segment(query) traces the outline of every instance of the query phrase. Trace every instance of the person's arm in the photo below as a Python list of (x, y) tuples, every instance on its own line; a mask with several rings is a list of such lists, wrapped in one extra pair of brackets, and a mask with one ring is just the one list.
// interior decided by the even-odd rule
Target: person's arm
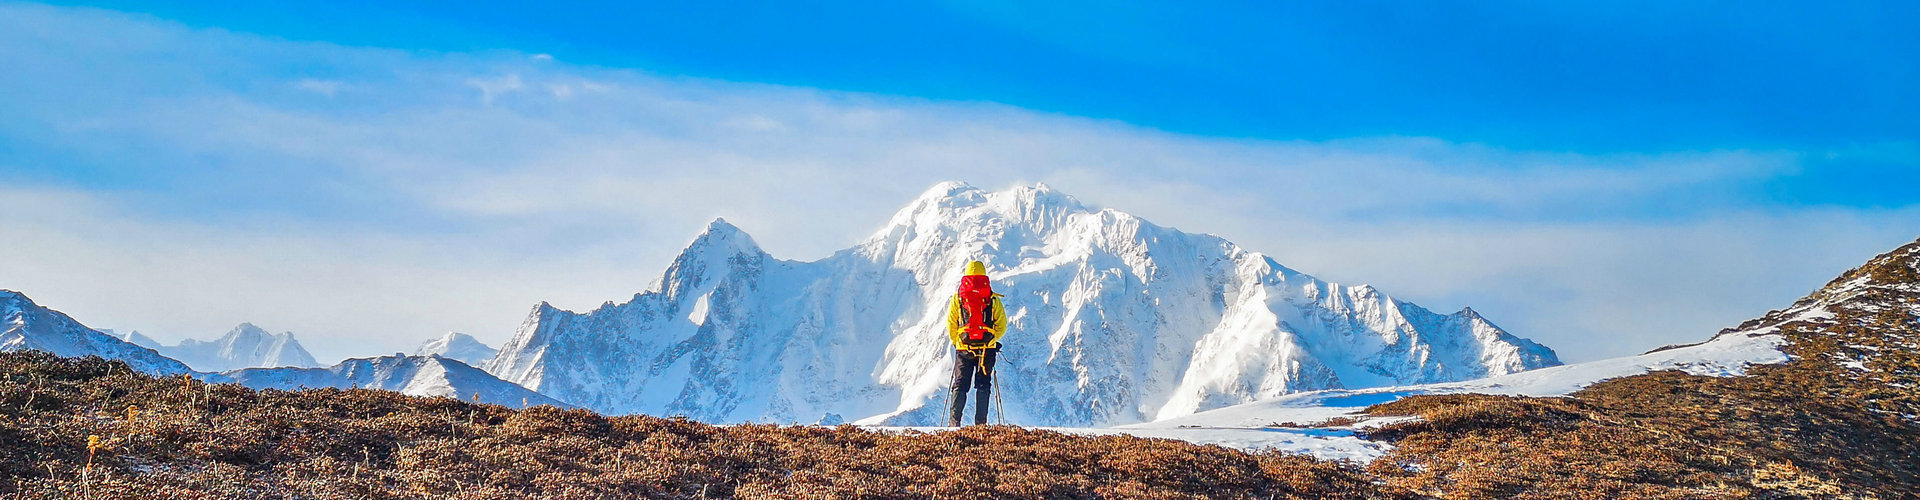
[(1000, 295), (996, 294), (990, 299), (994, 302), (992, 322), (993, 326), (990, 330), (993, 337), (992, 344), (997, 344), (1007, 331), (1007, 317), (1005, 304)]
[(947, 328), (952, 345), (957, 346), (961, 345), (961, 336), (964, 329), (964, 325), (961, 319), (961, 305), (957, 294), (949, 302)]

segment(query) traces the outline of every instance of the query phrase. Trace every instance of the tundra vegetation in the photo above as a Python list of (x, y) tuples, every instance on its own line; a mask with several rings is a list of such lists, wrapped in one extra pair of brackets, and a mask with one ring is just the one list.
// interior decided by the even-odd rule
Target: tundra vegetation
[(156, 378), (99, 358), (61, 358), (38, 352), (0, 354), (0, 451), (1, 493), (18, 498), (606, 498), (1490, 498), (1912, 498), (1920, 486), (1920, 246), (1919, 241), (1849, 272), (1806, 300), (1830, 300), (1831, 317), (1775, 319), (1792, 361), (1752, 368), (1746, 377), (1715, 378), (1668, 371), (1604, 381), (1567, 397), (1543, 398), (1477, 395), (1416, 396), (1368, 408), (1371, 414), (1422, 417), (1375, 430), (1370, 436), (1396, 445), (1388, 455), (1367, 465), (1122, 436), (1088, 437), (992, 425), (938, 433), (885, 433), (849, 426), (707, 425), (683, 419), (637, 416), (607, 417), (587, 411), (540, 407), (523, 409), (370, 390), (255, 391), (234, 385), (208, 385), (187, 377)]

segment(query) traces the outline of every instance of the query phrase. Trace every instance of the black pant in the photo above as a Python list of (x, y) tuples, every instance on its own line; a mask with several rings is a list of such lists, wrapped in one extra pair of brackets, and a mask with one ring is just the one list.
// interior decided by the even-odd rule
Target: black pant
[(987, 424), (988, 410), (991, 396), (993, 368), (997, 357), (998, 347), (984, 349), (984, 354), (976, 354), (983, 351), (958, 350), (956, 354), (951, 395), (949, 426), (960, 426), (967, 393), (971, 387), (977, 386), (975, 393), (975, 412), (974, 425)]

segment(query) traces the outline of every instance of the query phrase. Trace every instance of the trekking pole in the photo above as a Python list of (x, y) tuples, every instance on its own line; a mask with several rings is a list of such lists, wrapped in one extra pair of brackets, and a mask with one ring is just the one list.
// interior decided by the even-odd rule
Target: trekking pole
[(997, 408), (996, 413), (999, 419), (999, 423), (1003, 426), (1007, 425), (1004, 410), (1004, 403), (1002, 397), (1002, 392), (998, 386), (998, 379), (996, 375), (990, 373), (990, 382), (992, 382), (995, 401)]
[[(946, 394), (944, 398), (942, 407), (938, 409), (937, 415), (944, 415), (946, 419), (951, 419), (951, 404), (954, 390), (952, 386), (947, 386), (942, 392)], [(958, 371), (956, 362), (954, 371)], [(958, 353), (954, 354), (957, 358)], [(956, 429), (960, 426), (955, 425)]]

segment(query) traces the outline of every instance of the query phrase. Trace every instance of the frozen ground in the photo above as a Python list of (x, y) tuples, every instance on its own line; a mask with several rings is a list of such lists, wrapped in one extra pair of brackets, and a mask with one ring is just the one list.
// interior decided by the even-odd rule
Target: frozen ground
[[(1047, 430), (1086, 435), (1124, 434), (1150, 438), (1164, 438), (1250, 450), (1270, 449), (1309, 454), (1322, 459), (1345, 459), (1364, 463), (1385, 454), (1391, 446), (1359, 437), (1358, 430), (1406, 420), (1411, 417), (1370, 417), (1362, 413), (1366, 407), (1412, 395), (1466, 393), (1542, 396), (1564, 396), (1601, 380), (1661, 370), (1676, 369), (1703, 376), (1739, 376), (1751, 365), (1781, 363), (1789, 359), (1779, 348), (1785, 340), (1777, 335), (1730, 334), (1702, 344), (1640, 355), (1553, 367), (1472, 381), (1350, 390), (1334, 390), (1300, 393), (1159, 421), (1108, 428), (1070, 428), (1042, 427)], [(911, 430), (938, 432), (950, 429), (941, 427), (874, 427), (883, 430)], [(1342, 416), (1357, 422), (1330, 426), (1321, 424)]]

